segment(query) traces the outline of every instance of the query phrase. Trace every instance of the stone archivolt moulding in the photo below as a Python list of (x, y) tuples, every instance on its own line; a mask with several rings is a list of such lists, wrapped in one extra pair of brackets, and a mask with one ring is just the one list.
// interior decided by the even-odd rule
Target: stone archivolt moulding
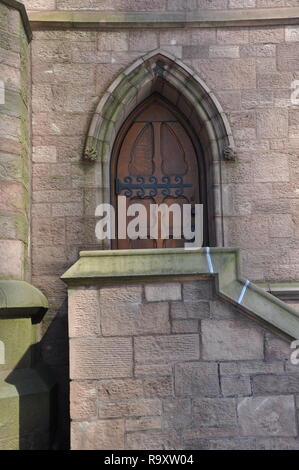
[(90, 125), (82, 159), (93, 164), (96, 180), (96, 187), (99, 188), (97, 203), (110, 203), (110, 163), (114, 142), (118, 132), (128, 116), (137, 106), (154, 93), (159, 93), (179, 109), (189, 110), (189, 114), (184, 116), (190, 121), (201, 144), (203, 157), (212, 182), (210, 189), (212, 195), (215, 230), (215, 244), (221, 247), (225, 245), (223, 226), (222, 221), (225, 196), (222, 192), (222, 174), (221, 165), (225, 159), (234, 161), (235, 155), (235, 146), (230, 124), (216, 96), (193, 70), (171, 54), (160, 49), (157, 49), (140, 58), (120, 73), (104, 94), (97, 107)]
[(87, 284), (92, 285), (96, 283), (117, 282), (124, 280), (134, 280), (173, 279), (188, 277), (195, 278), (199, 276), (214, 276), (217, 294), (224, 300), (233, 304), (256, 320), (289, 338), (299, 339), (299, 312), (284, 302), (275, 297), (256, 285), (241, 278), (239, 274), (239, 250), (235, 248), (201, 248), (199, 249), (162, 249), (81, 251), (79, 260), (63, 274), (62, 279), (69, 285)]
[[(229, 122), (218, 100), (214, 94), (197, 74), (180, 60), (168, 52), (159, 49), (153, 51), (137, 60), (123, 71), (114, 81), (107, 90), (98, 104), (90, 126), (83, 157), (84, 160), (94, 161), (97, 159), (104, 162), (110, 160), (113, 144), (118, 131), (126, 118), (134, 108), (155, 91), (160, 91), (162, 82), (169, 85), (177, 92), (177, 102), (181, 99), (188, 103), (192, 110), (191, 121), (196, 117), (200, 122), (202, 128), (201, 132), (209, 144), (213, 161), (224, 159), (233, 160), (235, 146)], [(168, 98), (166, 91), (162, 90), (162, 95)]]

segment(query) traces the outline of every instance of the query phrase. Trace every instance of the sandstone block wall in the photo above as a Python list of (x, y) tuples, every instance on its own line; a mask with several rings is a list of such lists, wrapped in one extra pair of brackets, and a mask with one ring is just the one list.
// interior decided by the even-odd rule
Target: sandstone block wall
[(58, 275), (77, 259), (79, 249), (96, 248), (94, 211), (96, 204), (97, 191), (101, 191), (93, 166), (82, 162), (81, 158), (89, 124), (98, 100), (121, 70), (150, 50), (160, 47), (180, 58), (197, 72), (217, 96), (229, 119), (237, 148), (237, 162), (223, 164), (223, 192), (227, 201), (224, 212), (225, 245), (242, 247), (243, 257), (243, 275), (252, 280), (293, 280), (297, 277), (299, 261), (298, 242), (298, 197), (296, 182), (298, 167), (298, 106), (291, 105), (292, 82), (298, 78), (299, 63), (298, 54), (299, 26), (278, 26), (272, 27), (185, 29), (129, 31), (35, 31), (32, 47), (33, 75), (33, 280), (50, 295), (54, 311), (60, 307), (64, 293)]
[(72, 449), (299, 449), (298, 424), (299, 368), (289, 363), (290, 347), (289, 343), (257, 325), (253, 320), (248, 320), (241, 311), (217, 298), (214, 291), (214, 280), (204, 279), (178, 282), (143, 283), (69, 288), (69, 313), (72, 439)]
[(20, 14), (17, 10), (0, 3), (0, 25), (1, 31), (0, 44), (1, 90), (4, 86), (4, 101), (1, 92), (0, 113), (0, 216), (1, 220), (0, 229), (0, 278), (9, 279), (30, 279), (30, 243), (29, 239), (30, 215), (30, 165), (31, 153), (30, 130), (30, 76), (29, 45)]
[[(84, 164), (81, 159), (88, 129), (97, 104), (109, 86), (123, 69), (148, 52), (159, 47), (179, 58), (198, 73), (218, 98), (230, 122), (237, 148), (237, 161), (223, 164), (223, 192), (228, 202), (224, 208), (225, 245), (241, 247), (243, 276), (252, 280), (268, 281), (295, 280), (298, 276), (299, 259), (298, 240), (298, 190), (297, 186), (299, 137), (298, 130), (298, 107), (291, 105), (292, 80), (299, 80), (299, 27), (294, 25), (271, 27), (199, 28), (141, 30), (123, 29), (110, 31), (82, 30), (34, 31), (32, 46), (32, 130), (33, 134), (32, 221), (32, 282), (46, 294), (51, 307), (43, 324), (43, 340), (42, 347), (44, 360), (54, 369), (61, 385), (61, 404), (59, 416), (66, 423), (68, 364), (66, 289), (59, 276), (78, 259), (79, 249), (99, 249), (95, 234), (94, 212), (96, 204), (97, 192), (101, 192), (93, 166)], [(195, 1), (167, 0), (119, 0), (111, 2), (92, 0), (23, 0), (28, 10), (68, 10), (75, 9), (130, 11), (195, 11), (199, 9), (298, 7), (297, 0), (199, 0)], [(114, 332), (115, 325), (106, 320), (104, 332)]]

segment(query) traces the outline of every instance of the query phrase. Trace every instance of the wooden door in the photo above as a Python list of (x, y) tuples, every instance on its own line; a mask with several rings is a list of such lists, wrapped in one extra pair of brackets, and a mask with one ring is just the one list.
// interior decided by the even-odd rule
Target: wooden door
[[(114, 168), (112, 172), (113, 199), (115, 204), (117, 214), (117, 195), (124, 195), (128, 206), (136, 202), (145, 205), (148, 209), (150, 204), (158, 204), (165, 203), (169, 205), (176, 203), (180, 205), (200, 203), (199, 167), (195, 150), (185, 126), (175, 109), (156, 98), (147, 103), (123, 131), (120, 136), (121, 141), (118, 145)], [(180, 240), (172, 238), (172, 227), (170, 227), (170, 239), (162, 240), (159, 235), (157, 239), (150, 239), (148, 219), (147, 239), (127, 240), (117, 240), (112, 247), (120, 249), (135, 248), (171, 248), (184, 246), (183, 232)], [(126, 217), (128, 223), (130, 218)]]

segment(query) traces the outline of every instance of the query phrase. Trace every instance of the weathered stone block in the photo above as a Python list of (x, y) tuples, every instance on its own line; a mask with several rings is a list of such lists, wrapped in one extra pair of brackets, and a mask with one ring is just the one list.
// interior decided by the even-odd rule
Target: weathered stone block
[(190, 426), (192, 421), (191, 406), (191, 399), (186, 399), (175, 398), (171, 399), (163, 400), (163, 427), (177, 430), (186, 428)]
[(219, 28), (217, 31), (217, 42), (221, 44), (247, 44), (249, 41), (249, 36), (248, 29), (246, 28)]
[(295, 227), (293, 218), (291, 214), (272, 214), (270, 219), (269, 222), (269, 226), (271, 234), (271, 237), (278, 238), (282, 237), (284, 238), (291, 237), (293, 236)]
[(291, 72), (277, 72), (276, 69), (272, 70), (268, 68), (268, 63), (264, 63), (266, 68), (264, 71), (259, 69), (260, 70), (257, 77), (257, 82), (258, 88), (263, 89), (271, 90), (276, 89), (289, 89), (293, 80), (293, 76)]
[(124, 449), (124, 420), (98, 420), (100, 421), (86, 422), (81, 422), (79, 423), (73, 422), (71, 426), (71, 435), (72, 449), (77, 450), (120, 450)]
[(172, 430), (167, 431), (149, 431), (131, 432), (126, 435), (127, 447), (130, 450), (162, 450), (160, 449), (169, 450), (175, 450), (180, 448), (180, 438), (178, 433)]
[(239, 313), (236, 308), (232, 305), (228, 303), (222, 301), (216, 300), (210, 302), (210, 305), (211, 317), (215, 319), (221, 319), (219, 320), (230, 319), (235, 320), (239, 317)]
[(171, 376), (166, 376), (164, 377), (147, 378), (143, 380), (143, 384), (144, 392), (145, 397), (153, 397), (151, 398), (160, 397), (168, 397), (173, 395), (173, 380)]
[(175, 391), (177, 396), (202, 396), (213, 397), (219, 395), (219, 384), (217, 364), (215, 363), (207, 363), (194, 362), (190, 363), (177, 364), (175, 367)]
[(197, 9), (197, 1), (195, 0), (167, 0), (167, 10), (172, 11), (192, 11)]
[(249, 39), (251, 43), (272, 43), (272, 44), (285, 42), (284, 41), (284, 28), (280, 26), (276, 26), (278, 27), (270, 27), (256, 28), (254, 27), (249, 29)]
[[(237, 438), (233, 439), (224, 438), (220, 439), (213, 439), (203, 440), (205, 439), (197, 440), (191, 440), (187, 443), (192, 446), (187, 449), (192, 449), (215, 450), (255, 450), (255, 439)], [(198, 445), (203, 446), (198, 448)]]
[(57, 217), (62, 216), (74, 216), (79, 217), (83, 215), (83, 203), (81, 202), (66, 202), (64, 203), (54, 203), (52, 206), (52, 215)]
[(67, 43), (62, 41), (42, 40), (37, 41), (32, 41), (32, 51), (34, 58), (35, 64), (44, 63), (66, 63), (71, 61), (71, 51)]
[(172, 375), (172, 366), (170, 365), (164, 364), (142, 365), (136, 364), (134, 370), (134, 375), (137, 376), (143, 377), (150, 376), (167, 376)]
[(253, 390), (254, 393), (259, 395), (266, 394), (282, 394), (299, 393), (299, 376), (293, 375), (258, 375), (252, 378)]
[(152, 50), (157, 48), (158, 46), (158, 42), (157, 33), (150, 31), (140, 30), (142, 31), (133, 31), (129, 33), (129, 49), (133, 51), (137, 51)]
[(209, 56), (209, 47), (206, 45), (185, 45), (187, 46), (183, 46), (182, 52), (184, 60), (185, 59), (191, 59), (208, 58)]
[(241, 46), (240, 49), (240, 56), (243, 57), (275, 57), (276, 53), (276, 46), (273, 44), (267, 44), (259, 45), (255, 44), (251, 44), (249, 45)]
[(221, 389), (224, 396), (246, 396), (251, 395), (251, 387), (250, 378), (247, 376), (242, 376), (238, 375), (230, 377), (231, 376), (221, 377)]
[(188, 430), (185, 431), (184, 435), (185, 439), (189, 440), (190, 439), (195, 440), (193, 439), (211, 438), (234, 437), (238, 436), (238, 428), (236, 427), (230, 427), (224, 426), (226, 427), (199, 427), (194, 429)]
[(138, 337), (134, 338), (134, 343), (135, 359), (137, 363), (155, 363), (172, 362), (188, 360), (194, 360), (199, 359), (200, 352), (199, 351), (199, 336), (195, 334), (179, 334), (181, 335), (163, 336), (152, 336)]
[(70, 340), (70, 375), (72, 379), (101, 379), (119, 377), (128, 377), (132, 376), (133, 360), (132, 339), (128, 338), (75, 338)]
[(246, 436), (293, 436), (297, 435), (294, 402), (294, 396), (268, 396), (266, 397), (248, 397), (238, 400), (238, 413), (241, 435)]
[(239, 90), (255, 88), (256, 86), (256, 69), (255, 60), (251, 58), (234, 59), (224, 58), (222, 59), (219, 58), (215, 59), (207, 59), (193, 60), (193, 65), (200, 75), (207, 83), (210, 88), (214, 88), (218, 90)]
[(101, 381), (98, 386), (98, 394), (99, 400), (114, 400), (125, 399), (138, 398), (143, 397), (143, 384), (141, 380), (129, 379), (120, 379), (118, 380), (111, 380)]
[(55, 10), (55, 6), (56, 4), (55, 0), (26, 0), (23, 2), (25, 5), (27, 10)]
[(137, 400), (131, 400), (110, 402), (106, 401), (99, 402), (98, 407), (99, 418), (112, 418), (123, 417), (146, 416), (152, 416), (161, 415), (161, 401), (158, 399), (143, 399)]
[(95, 381), (71, 381), (70, 386), (70, 412), (72, 420), (88, 420), (97, 416), (97, 394), (96, 385)]
[(285, 27), (285, 40), (288, 42), (299, 42), (299, 29), (298, 25), (288, 25), (286, 26)]
[(33, 157), (33, 162), (38, 163), (55, 163), (57, 160), (57, 150), (55, 146), (36, 146), (34, 147), (33, 148), (33, 154), (32, 159)]
[(236, 46), (230, 46), (226, 45), (222, 46), (214, 45), (216, 46), (210, 46), (209, 49), (209, 57), (214, 58), (238, 58), (240, 55), (239, 51), (239, 47), (235, 45)]
[(259, 450), (299, 450), (299, 443), (298, 439), (294, 438), (267, 438), (269, 439), (263, 438), (265, 439), (259, 438), (261, 439), (256, 439), (256, 449)]
[(213, 296), (213, 285), (211, 280), (207, 280), (205, 281), (192, 281), (183, 283), (183, 296), (184, 302), (196, 302), (204, 300), (210, 300)]
[(101, 305), (101, 328), (103, 336), (116, 336), (158, 333), (166, 333), (170, 332), (169, 315), (168, 311), (169, 307), (167, 303), (163, 302), (152, 304), (143, 304), (143, 305), (131, 303), (112, 303)]
[(210, 306), (209, 301), (197, 301), (191, 302), (186, 301), (182, 302), (171, 302), (170, 308), (171, 318), (178, 320), (179, 319), (188, 319), (186, 318), (202, 319), (209, 318)]
[(286, 137), (288, 134), (288, 113), (286, 109), (261, 109), (257, 111), (257, 134), (259, 138), (273, 138)]
[(111, 51), (115, 52), (120, 51), (128, 51), (128, 32), (107, 32), (105, 31), (98, 34), (98, 51)]
[(197, 320), (190, 320), (186, 319), (188, 320), (173, 320), (172, 323), (172, 332), (175, 333), (194, 333), (198, 332), (199, 324)]
[(145, 285), (145, 296), (147, 301), (151, 302), (156, 301), (179, 300), (181, 299), (181, 285), (178, 283), (158, 283), (156, 284), (149, 284)]
[(125, 423), (125, 427), (126, 431), (139, 431), (157, 429), (161, 429), (161, 425), (162, 425), (160, 416), (155, 416), (153, 417), (142, 417), (132, 418), (126, 419)]
[(97, 289), (69, 289), (68, 294), (69, 322), (69, 337), (97, 336), (98, 331), (97, 322), (97, 318), (99, 314), (99, 294)]
[(265, 362), (267, 361), (239, 361), (237, 362), (228, 362), (220, 364), (220, 375), (257, 374), (262, 374), (264, 373), (275, 374), (284, 373), (284, 363), (281, 361)]
[(25, 255), (23, 242), (18, 240), (0, 240), (0, 276), (5, 279), (9, 278), (16, 279), (23, 279), (24, 271), (24, 257)]
[(229, 0), (229, 8), (233, 9), (246, 8), (254, 8), (256, 5), (256, 0)]
[(272, 152), (274, 153), (260, 155), (260, 158), (254, 161), (253, 170), (254, 178), (255, 182), (261, 183), (262, 182), (285, 182), (289, 181), (290, 176), (289, 169), (289, 163), (287, 154)]
[(202, 320), (202, 332), (203, 358), (210, 360), (230, 360), (263, 359), (263, 334), (256, 328), (245, 325), (241, 323), (227, 320), (221, 320), (217, 321), (209, 320)]
[(104, 287), (100, 289), (100, 299), (101, 303), (110, 303), (108, 304), (117, 303), (126, 303), (124, 302), (133, 303), (141, 303), (142, 299), (142, 285), (129, 285), (127, 286), (121, 286), (113, 287), (115, 286)]
[(193, 421), (193, 427), (202, 426), (236, 426), (237, 422), (235, 399), (225, 398), (216, 399), (214, 398), (195, 398), (193, 401), (193, 407), (192, 411)]
[[(295, 71), (299, 69), (299, 61), (298, 44), (285, 44), (277, 46), (277, 68), (283, 72), (286, 71)], [(288, 83), (287, 87), (288, 89), (289, 85)]]

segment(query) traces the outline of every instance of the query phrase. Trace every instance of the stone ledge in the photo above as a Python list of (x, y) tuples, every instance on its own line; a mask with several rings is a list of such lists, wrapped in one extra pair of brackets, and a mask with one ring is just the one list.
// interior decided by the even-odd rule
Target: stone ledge
[(42, 292), (32, 285), (24, 281), (16, 280), (0, 280), (0, 317), (19, 318), (24, 318), (33, 317), (35, 321), (39, 321), (48, 308), (48, 301)]
[(202, 27), (257, 26), (292, 24), (299, 24), (299, 7), (289, 8), (282, 8), (239, 10), (202, 10), (198, 12), (111, 12), (86, 10), (76, 11), (64, 11), (60, 10), (52, 11), (32, 11), (28, 13), (31, 26), (34, 29), (63, 28), (88, 28), (92, 29), (119, 28), (157, 28), (161, 27), (168, 28)]
[(94, 284), (100, 282), (127, 280), (139, 280), (193, 277), (206, 275), (215, 277), (217, 294), (226, 301), (232, 303), (260, 322), (271, 326), (274, 330), (282, 333), (290, 338), (299, 339), (299, 312), (256, 285), (241, 278), (239, 264), (239, 250), (235, 248), (202, 248), (198, 249), (168, 249), (81, 251), (79, 260), (63, 274), (62, 278), (68, 285), (81, 284)]
[(256, 284), (260, 287), (264, 289), (268, 292), (278, 297), (278, 298), (290, 301), (295, 300), (299, 301), (299, 281), (281, 281), (283, 282), (276, 281), (271, 282), (257, 282)]
[(32, 32), (27, 13), (25, 8), (23, 4), (18, 1), (14, 0), (0, 0), (0, 2), (8, 7), (16, 9), (20, 12), (21, 17), (24, 28), (28, 41), (29, 42), (31, 41), (32, 37)]

